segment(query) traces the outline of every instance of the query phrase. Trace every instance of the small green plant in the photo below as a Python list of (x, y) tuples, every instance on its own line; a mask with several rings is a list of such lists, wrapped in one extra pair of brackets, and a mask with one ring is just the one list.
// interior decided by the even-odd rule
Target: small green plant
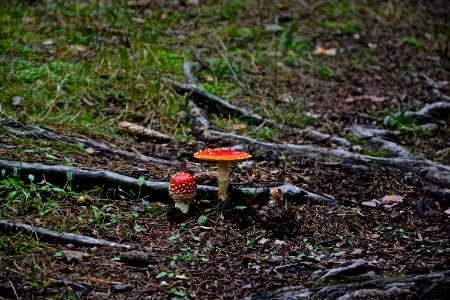
[(416, 49), (425, 49), (426, 47), (426, 45), (424, 41), (414, 37), (408, 37), (406, 38), (405, 38), (400, 42), (404, 45), (406, 45)]

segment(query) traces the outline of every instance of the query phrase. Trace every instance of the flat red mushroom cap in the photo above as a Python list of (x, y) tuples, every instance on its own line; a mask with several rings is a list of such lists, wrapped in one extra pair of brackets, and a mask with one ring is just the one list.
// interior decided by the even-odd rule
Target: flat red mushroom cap
[(195, 178), (190, 174), (181, 172), (174, 175), (171, 180), (169, 184), (169, 194), (175, 202), (189, 202), (195, 197), (197, 190), (197, 186)]
[(214, 161), (232, 161), (249, 158), (251, 155), (245, 152), (241, 151), (231, 150), (227, 149), (209, 148), (210, 149), (205, 149), (201, 150), (194, 154), (194, 157), (201, 160)]

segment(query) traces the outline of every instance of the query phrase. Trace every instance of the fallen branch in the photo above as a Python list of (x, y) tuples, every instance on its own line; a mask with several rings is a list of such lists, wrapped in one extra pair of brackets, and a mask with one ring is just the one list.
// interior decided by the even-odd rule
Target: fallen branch
[(40, 227), (36, 227), (22, 223), (5, 220), (0, 220), (0, 232), (3, 234), (15, 234), (20, 232), (25, 234), (32, 235), (36, 240), (44, 242), (66, 244), (70, 243), (78, 246), (91, 247), (110, 247), (117, 248), (130, 249), (134, 247), (134, 246), (117, 243), (105, 240), (96, 239), (91, 237), (86, 236), (72, 233), (58, 232)]
[[(168, 193), (169, 182), (153, 181), (145, 181), (139, 187), (139, 180), (135, 178), (119, 174), (111, 171), (103, 170), (96, 170), (66, 166), (56, 165), (49, 165), (37, 163), (24, 163), (0, 160), (0, 169), (4, 169), (10, 171), (17, 169), (23, 178), (27, 178), (28, 174), (33, 174), (36, 181), (44, 179), (49, 181), (51, 180), (62, 187), (66, 184), (67, 172), (72, 172), (72, 186), (89, 187), (101, 186), (109, 188), (116, 188), (120, 187), (122, 190), (140, 192), (140, 197), (149, 197), (150, 200), (155, 200), (163, 202), (171, 203), (172, 201)], [(320, 196), (293, 185), (283, 185), (272, 187), (234, 187), (234, 191), (237, 193), (236, 197), (247, 198), (251, 199), (265, 193), (269, 193), (269, 188), (277, 188), (281, 190), (288, 201), (292, 203), (305, 203), (329, 205), (336, 205), (336, 200)], [(217, 199), (217, 188), (205, 185), (198, 185), (198, 198), (207, 199)]]
[[(25, 126), (20, 124), (24, 130), (19, 130), (11, 128), (8, 129), (10, 133), (17, 136), (30, 137), (37, 137), (55, 141), (59, 141), (77, 144), (83, 144), (84, 147), (93, 149), (109, 155), (115, 155), (126, 158), (141, 162), (162, 165), (178, 169), (180, 165), (179, 163), (151, 157), (137, 153), (134, 153), (110, 147), (104, 144), (89, 140), (80, 138), (69, 137), (57, 134), (36, 126)], [(191, 164), (187, 167), (194, 171), (200, 171), (199, 167)]]

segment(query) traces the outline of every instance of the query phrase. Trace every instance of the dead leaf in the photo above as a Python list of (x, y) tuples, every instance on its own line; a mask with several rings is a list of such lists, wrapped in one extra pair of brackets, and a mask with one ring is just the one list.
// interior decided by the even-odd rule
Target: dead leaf
[(386, 97), (382, 97), (371, 95), (367, 95), (365, 96), (364, 97), (364, 98), (373, 102), (384, 102), (386, 99)]
[(314, 51), (313, 53), (316, 55), (321, 55), (336, 56), (337, 52), (337, 48), (331, 48), (327, 49), (321, 46), (317, 46)]
[(71, 262), (77, 263), (81, 262), (85, 257), (89, 257), (89, 254), (84, 252), (77, 251), (71, 250), (64, 250), (61, 252), (63, 252), (68, 263), (73, 263)]
[(28, 16), (24, 18), (24, 23), (28, 25), (29, 24), (33, 23), (34, 22), (34, 18), (29, 16)]
[(268, 242), (269, 240), (270, 239), (262, 238), (258, 241), (258, 244), (264, 244)]
[(284, 245), (287, 243), (284, 241), (276, 239), (274, 242), (275, 245)]
[(171, 137), (169, 136), (154, 130), (132, 123), (124, 121), (118, 123), (118, 127), (122, 129), (123, 130), (141, 137), (144, 137), (152, 139), (166, 141), (171, 140)]
[(87, 46), (79, 44), (75, 44), (77, 45), (73, 45), (69, 46), (69, 49), (75, 51), (82, 53), (85, 53), (89, 51), (90, 50)]
[(247, 125), (245, 124), (235, 124), (231, 125), (231, 130), (236, 131), (243, 130), (247, 128)]
[(450, 208), (446, 210), (443, 212), (449, 216), (450, 216)]
[(363, 251), (363, 249), (361, 248), (355, 248), (350, 254), (354, 255), (361, 254)]
[(84, 149), (85, 153), (89, 154), (93, 154), (97, 152), (94, 148), (88, 147), (89, 148)]
[(394, 195), (387, 195), (382, 198), (381, 199), (382, 202), (387, 203), (397, 202), (399, 203), (403, 202), (403, 198), (402, 196)]

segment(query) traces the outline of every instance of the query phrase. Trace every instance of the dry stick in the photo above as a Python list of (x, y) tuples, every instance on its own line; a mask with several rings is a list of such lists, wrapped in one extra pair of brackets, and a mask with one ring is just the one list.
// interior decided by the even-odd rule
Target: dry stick
[[(120, 149), (116, 149), (100, 143), (86, 139), (70, 137), (59, 135), (49, 131), (36, 126), (24, 126), (25, 131), (10, 128), (9, 132), (17, 136), (38, 137), (50, 140), (60, 141), (72, 143), (80, 143), (87, 147), (93, 148), (95, 150), (111, 155), (116, 155), (141, 162), (148, 163), (157, 164), (179, 169), (179, 163), (174, 162), (156, 158), (136, 153), (125, 151)], [(189, 165), (189, 169), (196, 171), (201, 169), (197, 166), (193, 165)]]
[(112, 247), (117, 248), (130, 249), (134, 248), (134, 246), (117, 243), (105, 240), (96, 239), (91, 237), (86, 236), (72, 233), (58, 232), (40, 227), (36, 227), (22, 223), (5, 220), (0, 220), (0, 233), (5, 234), (9, 233), (15, 234), (19, 232), (25, 233), (31, 235), (35, 238), (40, 241), (52, 243), (61, 243), (66, 244), (70, 243), (78, 246), (97, 247)]
[[(169, 182), (153, 181), (145, 181), (140, 187), (138, 179), (113, 172), (105, 170), (97, 170), (57, 165), (49, 165), (37, 163), (24, 163), (2, 160), (0, 160), (0, 169), (5, 169), (11, 171), (15, 169), (20, 170), (22, 177), (26, 178), (27, 174), (33, 174), (36, 181), (43, 179), (56, 181), (54, 183), (62, 186), (66, 184), (66, 180), (67, 172), (72, 172), (72, 185), (77, 185), (90, 187), (99, 186), (103, 186), (111, 188), (115, 188), (119, 187), (124, 190), (132, 190), (136, 191), (140, 189), (140, 197), (151, 196), (150, 200), (155, 200), (168, 202), (172, 202), (168, 193)], [(236, 191), (253, 197), (269, 192), (269, 188), (277, 188), (281, 190), (288, 201), (295, 203), (307, 203), (323, 205), (335, 205), (338, 200), (328, 198), (315, 194), (293, 185), (283, 185), (272, 187), (251, 187), (235, 188)], [(217, 188), (205, 185), (198, 185), (198, 198), (209, 199), (217, 199)]]

